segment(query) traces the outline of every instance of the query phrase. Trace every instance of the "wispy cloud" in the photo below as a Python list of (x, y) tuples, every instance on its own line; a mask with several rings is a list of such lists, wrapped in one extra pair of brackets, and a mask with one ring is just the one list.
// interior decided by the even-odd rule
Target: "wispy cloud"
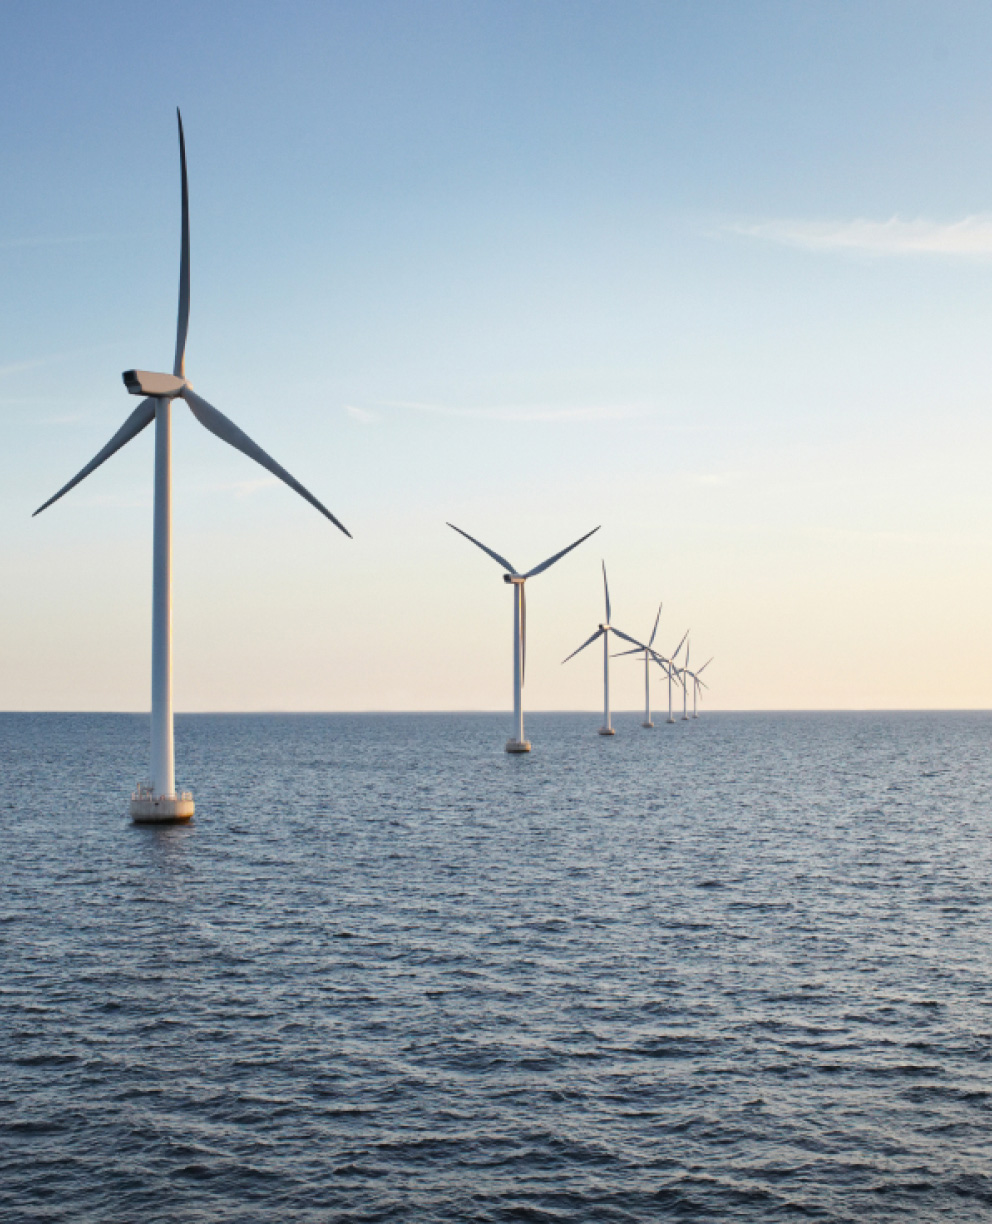
[(924, 219), (907, 220), (894, 216), (882, 222), (861, 218), (843, 221), (821, 221), (778, 219), (755, 222), (736, 222), (724, 228), (730, 232), (779, 244), (819, 252), (845, 252), (879, 256), (935, 255), (974, 258), (992, 258), (992, 215), (974, 214), (953, 222), (937, 222)]
[(411, 401), (378, 401), (381, 407), (414, 411), (434, 415), (456, 418), (521, 423), (564, 423), (568, 422), (625, 420), (646, 415), (648, 410), (645, 405), (629, 404), (576, 406), (563, 408), (539, 405), (499, 406), (480, 408)]
[(377, 414), (368, 409), (353, 405), (345, 405), (345, 412), (356, 421), (362, 424), (371, 424), (376, 422), (380, 419)]
[(728, 473), (698, 472), (696, 473), (686, 473), (686, 479), (692, 484), (707, 487), (720, 487), (729, 485), (735, 477)]

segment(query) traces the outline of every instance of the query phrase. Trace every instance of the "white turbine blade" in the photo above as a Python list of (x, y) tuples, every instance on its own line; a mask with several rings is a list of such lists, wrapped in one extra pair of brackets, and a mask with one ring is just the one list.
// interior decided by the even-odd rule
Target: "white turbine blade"
[(39, 514), (78, 484), (103, 463), (142, 431), (155, 417), (156, 403), (155, 399), (149, 398), (141, 401), (115, 435), (89, 463), (54, 495), (34, 512), (32, 517)]
[(643, 651), (639, 648), (636, 648), (628, 650), (613, 653), (611, 657), (623, 657), (643, 653)]
[(605, 559), (602, 564), (604, 586), (605, 603), (606, 617), (606, 623), (609, 624), (611, 617), (611, 609), (606, 570), (605, 569)]
[(521, 685), (525, 684), (526, 658), (526, 604), (525, 583), (522, 583), (520, 592), (521, 598), (521, 619), (520, 623), (521, 645)]
[(658, 612), (656, 616), (656, 619), (652, 633), (649, 639), (648, 645), (649, 649), (653, 645), (659, 624), (662, 607), (662, 603), (659, 603)]
[(446, 524), (478, 547), (501, 565), (513, 576), (518, 576), (515, 567), (503, 557), (485, 545), (475, 538), (453, 524), (449, 522)]
[(600, 529), (598, 526), (562, 550), (524, 574), (523, 577), (530, 578), (544, 571)]
[(285, 483), (313, 506), (350, 538), (350, 533), (334, 515), (285, 469), (258, 446), (236, 425), (196, 393), (187, 385), (181, 393), (199, 423), (222, 440), (252, 459)]
[(697, 675), (701, 673), (713, 660), (714, 657), (709, 658), (697, 671)]
[(671, 659), (674, 661), (677, 657), (689, 634), (689, 630), (687, 630), (676, 649), (672, 652)]
[(599, 638), (606, 631), (601, 627), (585, 642), (562, 661), (562, 665), (579, 653)]
[(643, 643), (638, 642), (637, 640), (614, 627), (610, 626), (609, 631), (626, 641), (631, 643), (640, 651), (644, 651), (646, 648)]
[(177, 113), (181, 166), (181, 190), (182, 212), (180, 276), (176, 347), (173, 374), (179, 377), (185, 377), (185, 350), (188, 327), (190, 298), (189, 223), (187, 172), (183, 129), (180, 112), (177, 107)]

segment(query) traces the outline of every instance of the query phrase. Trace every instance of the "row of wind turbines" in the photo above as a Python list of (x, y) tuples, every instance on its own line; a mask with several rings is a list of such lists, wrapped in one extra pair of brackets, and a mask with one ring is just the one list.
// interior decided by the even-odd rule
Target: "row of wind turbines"
[[(122, 374), (128, 393), (143, 398), (117, 432), (89, 463), (34, 512), (35, 517), (61, 498), (154, 422), (155, 428), (153, 541), (151, 728), (151, 764), (149, 784), (139, 786), (132, 795), (129, 814), (136, 823), (159, 823), (188, 820), (195, 814), (192, 793), (175, 789), (172, 644), (171, 505), (171, 408), (174, 401), (182, 399), (202, 426), (282, 480), (346, 535), (351, 533), (318, 499), (226, 416), (194, 391), (184, 369), (190, 307), (190, 246), (187, 166), (182, 119), (177, 108), (181, 179), (181, 240), (178, 319), (172, 374), (133, 369)], [(650, 667), (653, 662), (664, 669), (669, 681), (669, 722), (673, 682), (683, 685), (683, 714), (686, 718), (687, 683), (692, 682), (694, 717), (702, 667), (695, 675), (688, 670), (688, 635), (669, 659), (652, 649), (658, 623), (646, 645), (610, 625), (610, 599), (606, 589), (606, 622), (570, 658), (602, 636), (604, 640), (604, 724), (599, 733), (613, 735), (609, 699), (609, 634), (614, 634), (634, 648), (621, 653), (644, 653), (646, 698), (645, 726), (650, 726)], [(524, 738), (522, 698), (526, 645), (526, 611), (524, 584), (581, 544), (592, 532), (522, 575), (508, 561), (458, 528), (454, 528), (505, 568), (504, 581), (514, 587), (514, 737), (507, 743), (507, 752), (528, 752), (531, 746)], [(685, 642), (686, 658), (682, 667), (675, 661)]]
[[(645, 694), (644, 728), (653, 729), (650, 680), (652, 663), (659, 667), (668, 680), (668, 723), (673, 723), (673, 685), (681, 687), (683, 700), (683, 719), (688, 720), (688, 691), (691, 684), (693, 696), (692, 718), (698, 718), (699, 689), (708, 687), (700, 676), (713, 660), (709, 659), (694, 672), (689, 669), (689, 630), (685, 634), (669, 658), (654, 649), (662, 608), (660, 604), (648, 643), (643, 643), (613, 625), (605, 560), (602, 564), (605, 605), (605, 619), (591, 636), (563, 660), (563, 665), (602, 637), (603, 644), (604, 720), (598, 734), (605, 736), (614, 736), (610, 697), (610, 634), (631, 646), (612, 657), (642, 655), (644, 664)], [(513, 734), (505, 746), (508, 753), (527, 753), (533, 746), (525, 737), (522, 699), (526, 659), (526, 581), (548, 569), (598, 531), (598, 526), (546, 560), (522, 574), (504, 557), (459, 527), (449, 522), (450, 527), (478, 547), (505, 569), (503, 580), (514, 588), (513, 665)], [(685, 661), (680, 665), (677, 658), (685, 646)]]

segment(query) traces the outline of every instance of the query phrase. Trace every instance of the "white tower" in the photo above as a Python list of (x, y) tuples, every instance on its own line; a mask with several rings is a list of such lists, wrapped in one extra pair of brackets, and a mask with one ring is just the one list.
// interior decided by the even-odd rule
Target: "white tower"
[(474, 544), (506, 569), (503, 581), (514, 588), (513, 687), (513, 736), (506, 742), (505, 750), (509, 753), (526, 753), (531, 751), (531, 743), (524, 738), (522, 691), (525, 678), (526, 648), (526, 603), (525, 584), (527, 580), (543, 572), (600, 529), (597, 527), (567, 547), (525, 573), (521, 575), (509, 561), (452, 523), (446, 524)]
[(614, 736), (616, 731), (612, 728), (610, 698), (609, 639), (611, 633), (635, 646), (638, 651), (646, 651), (648, 647), (611, 625), (611, 607), (604, 561), (602, 565), (606, 619), (585, 642), (561, 662), (566, 663), (599, 638), (603, 637), (604, 665), (604, 724), (598, 729), (601, 736)]

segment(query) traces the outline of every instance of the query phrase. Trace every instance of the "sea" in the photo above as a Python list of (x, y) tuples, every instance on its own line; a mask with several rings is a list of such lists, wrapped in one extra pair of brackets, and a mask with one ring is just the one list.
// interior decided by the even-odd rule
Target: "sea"
[(189, 715), (176, 718), (177, 777), (195, 792), (196, 817), (188, 827), (150, 828), (129, 824), (126, 803), (147, 762), (147, 717), (105, 714), (0, 714), (0, 1220), (132, 1222), (505, 1221), (992, 1221), (992, 715), (981, 713), (708, 713), (645, 731), (636, 713), (616, 716), (616, 737), (599, 737), (597, 714), (531, 714), (531, 755), (507, 756), (508, 715)]

